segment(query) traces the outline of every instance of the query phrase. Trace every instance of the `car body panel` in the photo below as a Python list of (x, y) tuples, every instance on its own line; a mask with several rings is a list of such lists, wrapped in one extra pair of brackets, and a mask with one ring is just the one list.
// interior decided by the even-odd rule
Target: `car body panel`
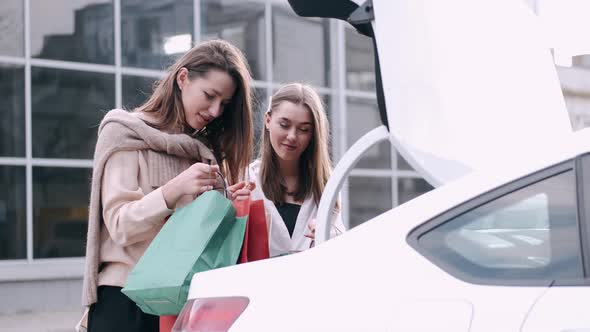
[(522, 332), (590, 332), (590, 316), (586, 311), (590, 304), (590, 288), (586, 287), (551, 287), (537, 302), (532, 309), (523, 327)]
[[(462, 331), (469, 325), (469, 331), (516, 331), (520, 329), (528, 312), (549, 287), (495, 286), (472, 284), (456, 278), (439, 268), (408, 245), (406, 238), (416, 227), (479, 196), (531, 173), (562, 163), (590, 150), (590, 130), (583, 130), (571, 136), (571, 140), (560, 149), (548, 149), (546, 153), (512, 161), (514, 167), (493, 171), (475, 172), (411, 200), (315, 248), (300, 253), (196, 274), (191, 283), (189, 298), (200, 298), (224, 296), (247, 296), (251, 303), (230, 331), (313, 330), (381, 330), (402, 329), (416, 331), (425, 331), (446, 326), (445, 330)], [(422, 314), (440, 306), (453, 316), (435, 316), (431, 319), (415, 320)]]
[[(333, 330), (352, 331), (393, 330), (416, 331), (449, 330), (456, 331), (492, 331), (491, 327), (507, 331), (519, 328), (528, 310), (545, 289), (541, 287), (493, 287), (470, 284), (451, 276), (430, 262), (406, 244), (405, 237), (411, 229), (402, 221), (415, 215), (421, 204), (404, 204), (406, 208), (395, 209), (351, 231), (316, 248), (296, 254), (197, 274), (193, 279), (189, 297), (245, 296), (250, 298), (250, 305), (229, 331), (292, 331), (311, 330), (318, 331)], [(430, 320), (422, 317), (432, 309), (447, 315), (433, 315)], [(502, 322), (490, 323), (490, 317), (503, 316)]]

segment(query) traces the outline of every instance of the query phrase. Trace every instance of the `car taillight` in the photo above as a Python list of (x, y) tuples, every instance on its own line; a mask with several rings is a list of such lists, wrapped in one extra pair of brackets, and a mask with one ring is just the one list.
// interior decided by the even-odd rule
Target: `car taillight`
[(226, 332), (245, 309), (249, 303), (248, 297), (220, 297), (216, 298), (200, 298), (188, 300), (184, 306), (171, 332), (197, 332), (201, 331), (216, 332)]

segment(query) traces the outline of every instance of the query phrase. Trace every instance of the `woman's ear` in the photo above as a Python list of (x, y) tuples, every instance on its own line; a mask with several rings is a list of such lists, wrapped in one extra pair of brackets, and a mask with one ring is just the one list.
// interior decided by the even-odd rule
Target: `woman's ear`
[(266, 112), (265, 115), (265, 122), (264, 120), (266, 130), (269, 130), (271, 118), (270, 112)]
[(181, 90), (184, 88), (188, 81), (189, 80), (188, 75), (188, 70), (184, 67), (182, 67), (178, 72), (176, 76), (176, 81), (179, 88)]

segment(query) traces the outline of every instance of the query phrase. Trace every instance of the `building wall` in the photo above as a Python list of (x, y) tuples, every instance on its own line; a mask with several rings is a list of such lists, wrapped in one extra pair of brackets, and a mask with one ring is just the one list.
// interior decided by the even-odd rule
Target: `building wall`
[[(106, 111), (116, 107), (131, 109), (143, 102), (166, 67), (176, 59), (182, 50), (199, 41), (216, 38), (229, 40), (243, 50), (248, 59), (254, 79), (257, 127), (255, 132), (260, 133), (268, 98), (281, 83), (297, 80), (313, 84), (320, 92), (327, 106), (332, 128), (331, 153), (335, 162), (362, 134), (379, 125), (375, 93), (373, 54), (369, 40), (341, 22), (296, 17), (284, 0), (86, 0), (73, 2), (66, 0), (3, 0), (0, 4), (0, 96), (0, 182), (4, 189), (0, 193), (0, 313), (75, 307), (79, 306), (92, 158), (98, 124)], [(348, 226), (353, 227), (432, 188), (386, 143), (382, 143), (369, 151), (357, 165), (342, 192), (343, 217)], [(559, 73), (574, 126), (579, 129), (590, 122), (588, 109), (590, 84), (585, 59), (580, 57), (573, 68), (560, 68)]]
[(18, 314), (30, 312), (72, 311), (80, 308), (82, 281), (79, 277), (75, 279), (63, 279), (15, 281), (4, 282), (0, 283), (0, 315), (13, 314)]

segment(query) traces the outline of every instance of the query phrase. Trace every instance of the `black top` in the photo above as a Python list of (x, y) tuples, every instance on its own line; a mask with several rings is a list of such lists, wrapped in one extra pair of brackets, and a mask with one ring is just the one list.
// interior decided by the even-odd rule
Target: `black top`
[(281, 204), (275, 204), (275, 205), (285, 224), (289, 232), (289, 235), (292, 237), (296, 222), (299, 211), (300, 211), (301, 205), (289, 203), (285, 203)]

